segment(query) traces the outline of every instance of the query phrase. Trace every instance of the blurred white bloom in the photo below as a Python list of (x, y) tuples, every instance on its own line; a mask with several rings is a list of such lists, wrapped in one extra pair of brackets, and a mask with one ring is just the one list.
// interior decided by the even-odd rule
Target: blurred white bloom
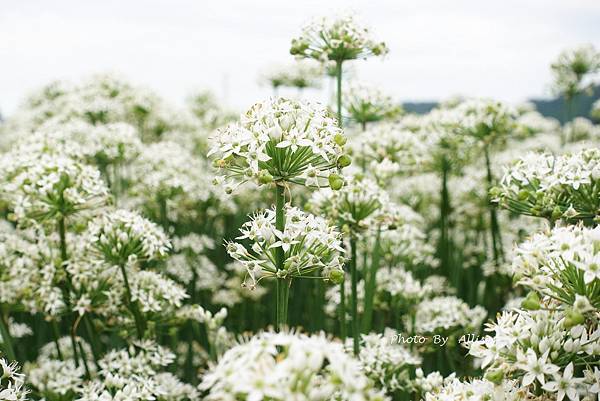
[(136, 213), (124, 210), (109, 211), (89, 222), (86, 234), (89, 243), (96, 251), (100, 253), (107, 262), (118, 265), (122, 265), (129, 261), (160, 259), (166, 256), (171, 246), (169, 241), (163, 230), (155, 224)]
[(478, 330), (486, 317), (487, 313), (481, 306), (477, 306), (470, 308), (468, 304), (456, 297), (452, 296), (445, 296), (425, 300), (416, 306), (416, 312), (414, 322), (414, 332), (424, 335), (427, 333), (450, 333), (458, 329), (459, 330), (467, 329)]
[(362, 124), (379, 121), (385, 119), (390, 119), (395, 117), (402, 113), (402, 109), (399, 102), (394, 101), (391, 96), (385, 94), (379, 89), (373, 86), (363, 83), (355, 82), (351, 82), (348, 87), (344, 92), (344, 99), (343, 103), (346, 112), (353, 121)]
[(377, 391), (362, 370), (360, 363), (346, 353), (342, 344), (330, 341), (322, 335), (308, 336), (300, 334), (282, 333), (261, 333), (225, 352), (217, 364), (206, 373), (199, 388), (207, 392), (206, 400), (217, 400), (232, 399), (242, 396), (249, 400), (261, 400), (265, 399), (310, 401), (327, 400), (334, 398), (342, 400), (387, 400), (385, 396)]
[(34, 153), (30, 153), (23, 150), (18, 153), (6, 153), (0, 159), (0, 192), (2, 197), (7, 200), (17, 219), (21, 220), (27, 218), (42, 221), (75, 214), (102, 206), (108, 202), (109, 197), (108, 190), (97, 169), (64, 156)]
[(369, 30), (358, 23), (353, 15), (346, 15), (331, 19), (325, 17), (313, 20), (304, 27), (299, 37), (292, 39), (290, 53), (300, 58), (311, 58), (321, 61), (335, 60), (340, 61), (364, 58), (371, 56), (384, 56), (388, 51), (385, 43), (374, 41)]

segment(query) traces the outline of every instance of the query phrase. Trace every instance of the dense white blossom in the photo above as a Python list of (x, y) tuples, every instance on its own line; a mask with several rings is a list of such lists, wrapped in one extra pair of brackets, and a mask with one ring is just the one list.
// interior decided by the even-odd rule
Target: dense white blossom
[(214, 159), (214, 165), (224, 173), (227, 179), (233, 179), (238, 183), (256, 179), (259, 183), (267, 183), (273, 181), (286, 181), (298, 183), (308, 186), (319, 186), (340, 168), (348, 164), (343, 161), (343, 145), (346, 140), (336, 121), (324, 107), (318, 104), (281, 98), (272, 98), (254, 105), (242, 116), (240, 122), (218, 130), (214, 138), (214, 145), (209, 153)]
[(163, 230), (155, 224), (136, 213), (125, 210), (115, 210), (104, 214), (91, 221), (88, 226), (86, 234), (88, 236), (90, 245), (100, 253), (107, 262), (120, 265), (132, 260), (148, 260), (164, 258), (169, 250), (171, 245)]
[(369, 29), (358, 23), (353, 15), (349, 14), (333, 18), (324, 17), (315, 19), (304, 26), (300, 35), (292, 40), (290, 53), (301, 58), (312, 58), (323, 62), (328, 60), (341, 61), (385, 55), (388, 51), (385, 43), (374, 40)]
[(234, 399), (241, 396), (247, 399), (258, 400), (301, 400), (312, 401), (336, 399), (343, 400), (383, 400), (388, 399), (375, 389), (372, 383), (362, 370), (361, 364), (346, 353), (342, 344), (330, 341), (322, 335), (309, 336), (301, 334), (268, 332), (256, 335), (247, 341), (233, 347), (224, 354), (216, 365), (207, 372), (200, 385), (200, 389), (206, 391), (206, 400), (217, 400)]
[(99, 171), (93, 167), (86, 165), (66, 156), (43, 154), (22, 151), (15, 154), (9, 153), (3, 155), (0, 159), (0, 193), (3, 198), (8, 201), (15, 216), (19, 220), (28, 218), (40, 221), (68, 216), (101, 206), (107, 203), (109, 199), (108, 189), (102, 179)]
[(599, 208), (599, 201), (597, 180), (600, 176), (600, 150), (596, 148), (590, 148), (577, 153), (558, 156), (546, 153), (530, 153), (507, 168), (498, 188), (493, 188), (492, 193), (500, 205), (520, 214), (543, 217), (553, 220), (562, 218), (569, 219), (592, 219), (597, 216)]
[[(241, 235), (237, 240), (248, 240), (250, 244), (248, 247), (236, 242), (227, 243), (227, 250), (230, 256), (244, 265), (250, 280), (249, 286), (253, 287), (261, 277), (293, 278), (309, 275), (315, 275), (327, 280), (337, 281), (337, 277), (343, 274), (342, 266), (344, 261), (340, 233), (323, 218), (304, 212), (294, 207), (285, 206), (286, 223), (283, 232), (276, 228), (276, 214), (274, 209), (269, 209), (255, 214), (240, 229)], [(286, 262), (283, 269), (277, 271), (275, 253), (278, 248), (283, 250)]]

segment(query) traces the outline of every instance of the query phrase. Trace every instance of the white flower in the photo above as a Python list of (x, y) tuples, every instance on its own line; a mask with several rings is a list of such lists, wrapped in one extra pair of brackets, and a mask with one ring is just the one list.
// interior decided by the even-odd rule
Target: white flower
[(229, 349), (220, 359), (204, 376), (199, 388), (208, 392), (205, 400), (217, 400), (234, 399), (240, 396), (248, 400), (261, 400), (267, 398), (282, 400), (327, 400), (333, 397), (357, 401), (370, 400), (386, 400), (386, 397), (375, 390), (372, 383), (362, 371), (360, 363), (346, 353), (342, 344), (330, 341), (321, 335), (309, 336), (301, 334), (268, 332), (256, 335), (244, 342)]
[[(227, 243), (227, 250), (230, 256), (244, 265), (251, 280), (251, 287), (255, 286), (258, 277), (299, 277), (310, 274), (320, 275), (324, 279), (328, 279), (333, 271), (342, 272), (343, 259), (340, 233), (323, 219), (290, 206), (286, 206), (285, 211), (286, 220), (284, 232), (277, 230), (275, 226), (276, 218), (274, 209), (269, 209), (253, 215), (250, 221), (245, 223), (240, 230), (241, 234), (237, 239), (250, 241), (251, 246), (247, 248), (241, 244), (233, 242)], [(283, 271), (278, 271), (274, 263), (277, 247), (284, 250), (286, 263)]]
[(102, 179), (98, 170), (68, 157), (43, 153), (27, 152), (23, 149), (20, 153), (7, 153), (0, 158), (0, 195), (8, 201), (18, 220), (27, 218), (42, 221), (60, 216), (69, 216), (105, 205), (109, 201), (108, 189)]
[(525, 374), (522, 379), (523, 385), (527, 386), (533, 383), (537, 379), (543, 386), (545, 383), (545, 377), (548, 375), (552, 375), (559, 371), (559, 367), (547, 361), (549, 352), (548, 349), (542, 356), (538, 357), (533, 349), (529, 348), (524, 354), (520, 349), (517, 352), (517, 366), (524, 370)]
[(579, 401), (578, 386), (583, 382), (584, 378), (573, 378), (573, 371), (574, 367), (572, 362), (567, 365), (565, 369), (562, 377), (558, 376), (556, 377), (556, 381), (547, 382), (543, 387), (544, 390), (552, 392), (558, 392), (557, 397), (557, 401), (562, 401), (566, 395), (571, 401)]
[(343, 154), (344, 137), (335, 120), (324, 107), (318, 104), (272, 97), (266, 101), (254, 104), (241, 118), (241, 122), (217, 131), (213, 139), (214, 144), (208, 155), (215, 157), (214, 165), (222, 171), (227, 178), (242, 183), (252, 179), (262, 183), (267, 183), (273, 181), (287, 181), (307, 185), (306, 180), (301, 180), (309, 171), (324, 182), (331, 173), (338, 171), (338, 161)]
[(339, 61), (379, 56), (386, 54), (388, 50), (383, 42), (377, 42), (371, 38), (370, 31), (357, 23), (355, 17), (350, 14), (333, 19), (323, 18), (313, 20), (303, 28), (300, 36), (292, 40), (290, 53), (300, 58), (311, 58), (321, 61), (326, 61), (330, 60)]
[(592, 147), (573, 154), (558, 156), (546, 153), (530, 153), (520, 159), (513, 165), (507, 168), (498, 188), (493, 189), (493, 193), (500, 205), (510, 210), (520, 214), (542, 217), (553, 220), (561, 218), (591, 220), (597, 215), (597, 205), (593, 200), (598, 198), (598, 187), (596, 183), (600, 169), (600, 149)]
[(155, 224), (136, 213), (123, 210), (117, 210), (112, 212), (108, 212), (91, 221), (88, 225), (86, 234), (89, 244), (99, 252), (108, 262), (120, 265), (132, 260), (132, 258), (140, 260), (148, 260), (164, 258), (170, 248), (170, 242), (162, 229)]

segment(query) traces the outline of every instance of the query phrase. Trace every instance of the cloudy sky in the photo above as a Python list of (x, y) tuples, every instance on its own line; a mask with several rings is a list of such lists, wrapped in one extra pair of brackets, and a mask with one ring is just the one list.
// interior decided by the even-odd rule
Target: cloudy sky
[(495, 1), (465, 0), (371, 0), (367, 1), (345, 0), (238, 0), (205, 1), (201, 0), (26, 0), (22, 1), (2, 0), (0, 7), (0, 112), (10, 114), (27, 92), (53, 79), (77, 79), (90, 73), (108, 71), (117, 72), (136, 83), (149, 85), (170, 100), (179, 102), (194, 89), (210, 88), (231, 107), (241, 108), (269, 94), (269, 90), (259, 85), (258, 76), (269, 64), (290, 62), (289, 44), (304, 22), (314, 16), (352, 10), (371, 27), (378, 38), (387, 42), (391, 52), (385, 59), (353, 62), (357, 78), (383, 86), (399, 100), (432, 100), (459, 94), (495, 97), (509, 101), (549, 95), (549, 64), (562, 49), (584, 43), (600, 46), (600, 0), (499, 0)]

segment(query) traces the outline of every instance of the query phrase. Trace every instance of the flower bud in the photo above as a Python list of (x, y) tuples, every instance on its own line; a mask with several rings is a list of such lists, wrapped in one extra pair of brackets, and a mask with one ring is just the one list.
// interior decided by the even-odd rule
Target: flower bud
[(561, 218), (563, 213), (558, 205), (552, 211), (551, 216), (552, 220), (556, 220)]
[(343, 155), (339, 157), (337, 161), (337, 165), (339, 168), (343, 168), (349, 166), (351, 163), (351, 158), (347, 155)]
[(272, 182), (273, 182), (273, 176), (266, 170), (261, 170), (258, 175), (258, 180), (260, 184), (268, 184)]
[(500, 369), (496, 369), (492, 370), (486, 371), (485, 378), (486, 379), (495, 384), (501, 384), (502, 381), (504, 377), (504, 372)]
[(334, 142), (340, 146), (341, 146), (345, 145), (347, 140), (345, 136), (343, 134), (337, 133), (334, 137)]
[(527, 296), (522, 302), (521, 305), (524, 309), (529, 310), (539, 310), (540, 308), (540, 301), (539, 297), (536, 292), (531, 291)]
[(564, 322), (564, 326), (567, 330), (573, 327), (581, 324), (585, 321), (585, 317), (584, 316), (581, 312), (573, 310), (570, 310), (566, 312)]
[(341, 284), (344, 280), (344, 272), (340, 270), (331, 270), (328, 275), (328, 279), (334, 284)]
[(337, 174), (333, 173), (331, 174), (330, 174), (328, 178), (329, 186), (330, 186), (332, 190), (340, 190), (344, 185), (344, 181), (342, 177)]

